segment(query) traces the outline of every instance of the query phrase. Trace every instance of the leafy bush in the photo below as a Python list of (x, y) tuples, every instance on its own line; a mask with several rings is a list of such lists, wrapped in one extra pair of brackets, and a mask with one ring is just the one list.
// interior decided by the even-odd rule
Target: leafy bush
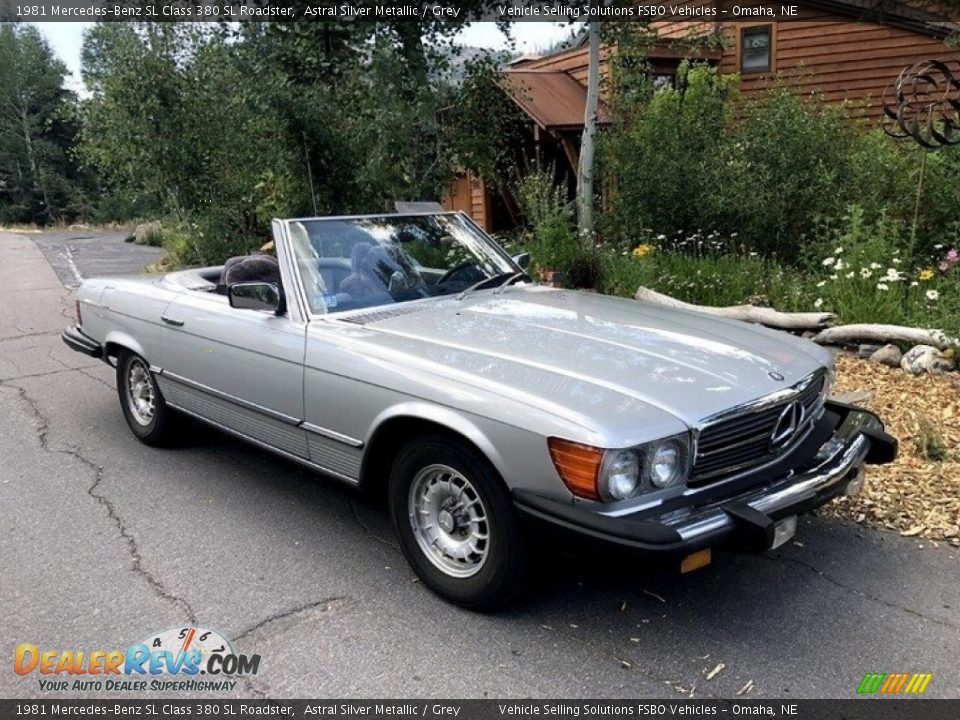
[[(866, 217), (874, 217), (883, 212), (903, 223), (913, 237), (914, 212), (918, 211), (915, 251), (921, 257), (932, 252), (934, 245), (955, 242), (960, 230), (960, 147), (951, 147), (932, 152), (923, 150), (911, 141), (895, 141), (878, 129), (855, 136), (850, 159), (850, 171), (843, 194), (864, 209)], [(923, 167), (923, 180), (918, 204), (917, 193)]]
[(733, 76), (721, 76), (710, 66), (683, 64), (679, 72), (681, 89), (664, 89), (654, 93), (641, 112), (632, 104), (616, 113), (614, 128), (600, 139), (600, 156), (609, 192), (609, 216), (604, 228), (605, 234), (611, 240), (636, 240), (648, 227), (665, 234), (709, 225), (706, 211), (711, 205), (711, 196), (717, 189), (711, 180), (718, 176), (717, 163), (722, 151), (725, 130), (732, 116), (731, 100), (736, 94), (737, 79)]
[[(866, 131), (854, 107), (828, 105), (815, 96), (799, 97), (780, 84), (748, 101), (737, 101), (736, 76), (719, 76), (714, 68), (694, 65), (681, 69), (677, 89), (658, 90), (639, 103), (635, 92), (622, 102), (614, 91), (615, 121), (602, 140), (601, 162), (610, 210), (603, 226), (606, 239), (629, 244), (649, 234), (737, 233), (742, 242), (764, 256), (795, 264), (812, 238), (827, 231), (842, 231), (845, 208), (856, 202), (871, 222), (882, 214), (889, 220), (901, 223), (912, 240), (902, 251), (922, 258), (936, 245), (954, 243), (960, 227), (960, 147), (923, 154), (913, 142), (896, 142), (880, 130)], [(918, 203), (917, 190), (923, 163), (923, 181)], [(917, 214), (915, 238), (913, 231), (915, 210)]]
[(565, 187), (554, 182), (554, 172), (542, 169), (530, 173), (520, 180), (517, 189), (517, 196), (529, 231), (526, 246), (537, 269), (568, 271), (574, 259), (581, 255), (574, 227), (574, 207), (567, 199)]
[(805, 234), (815, 218), (835, 216), (842, 207), (837, 190), (844, 186), (852, 129), (839, 110), (801, 99), (781, 86), (744, 105), (741, 118), (724, 139), (718, 165), (713, 166), (712, 188), (707, 199), (703, 226), (717, 227), (729, 232), (737, 231), (745, 241), (764, 255), (775, 255), (789, 261), (795, 260)]

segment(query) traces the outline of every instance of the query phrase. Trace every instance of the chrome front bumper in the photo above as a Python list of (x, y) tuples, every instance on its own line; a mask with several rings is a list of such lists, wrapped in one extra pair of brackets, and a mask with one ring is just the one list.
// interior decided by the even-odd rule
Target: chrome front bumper
[[(862, 485), (862, 468), (877, 439), (877, 432), (882, 432), (882, 424), (871, 414), (861, 411), (851, 411), (816, 455), (817, 465), (798, 474), (786, 476), (746, 496), (738, 498), (737, 502), (766, 516), (777, 517), (786, 514), (795, 514), (796, 506), (815, 502), (823, 496), (825, 500), (838, 494), (855, 494)], [(675, 530), (684, 541), (691, 541), (736, 527), (739, 518), (724, 507), (729, 501), (718, 507), (683, 518), (672, 519), (664, 523)]]
[(788, 467), (771, 468), (739, 483), (718, 483), (714, 488), (697, 488), (695, 492), (675, 498), (670, 508), (647, 507), (634, 512), (613, 515), (581, 506), (565, 504), (528, 494), (517, 494), (517, 507), (526, 514), (556, 527), (599, 540), (634, 549), (666, 553), (688, 553), (704, 547), (721, 546), (754, 551), (769, 549), (773, 545), (778, 521), (810, 510), (843, 493), (853, 494), (862, 486), (864, 464), (885, 464), (896, 457), (898, 441), (884, 432), (882, 422), (869, 411), (828, 401), (820, 437), (807, 452)]

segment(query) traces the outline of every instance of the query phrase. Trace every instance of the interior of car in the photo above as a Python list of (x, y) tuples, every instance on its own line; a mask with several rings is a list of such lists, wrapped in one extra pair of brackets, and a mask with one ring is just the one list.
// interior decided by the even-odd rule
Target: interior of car
[[(323, 233), (311, 233), (307, 226), (310, 221), (291, 221), (288, 226), (294, 256), (311, 310), (320, 313), (367, 308), (458, 292), (496, 274), (494, 267), (480, 266), (483, 261), (471, 255), (447, 229), (427, 222), (411, 222), (399, 231), (391, 226), (389, 242), (377, 235), (385, 229), (375, 221), (348, 219), (324, 223)], [(228, 295), (230, 286), (242, 282), (263, 282), (273, 284), (283, 293), (279, 263), (266, 246), (261, 252), (228, 258), (222, 267), (195, 271), (188, 284), (192, 289)]]

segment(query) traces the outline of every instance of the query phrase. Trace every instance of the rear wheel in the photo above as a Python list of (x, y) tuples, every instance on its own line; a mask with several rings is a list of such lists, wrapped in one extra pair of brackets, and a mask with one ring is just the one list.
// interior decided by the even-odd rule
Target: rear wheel
[(173, 412), (166, 404), (147, 362), (137, 354), (124, 350), (119, 354), (117, 362), (117, 386), (120, 403), (125, 418), (132, 432), (146, 444), (156, 446), (168, 444), (173, 436)]
[(463, 607), (480, 610), (495, 609), (509, 604), (523, 588), (526, 575), (526, 550), (519, 519), (506, 488), (488, 461), (469, 445), (451, 438), (436, 436), (415, 441), (400, 452), (391, 474), (389, 494), (392, 519), (406, 558), (423, 582), (437, 594)]

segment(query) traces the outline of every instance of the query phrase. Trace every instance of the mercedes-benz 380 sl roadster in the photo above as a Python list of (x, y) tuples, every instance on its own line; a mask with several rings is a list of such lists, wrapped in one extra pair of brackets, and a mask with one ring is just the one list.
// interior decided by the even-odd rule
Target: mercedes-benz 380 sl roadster
[(273, 222), (275, 253), (231, 258), (225, 265), (150, 277), (86, 280), (78, 290), (75, 325), (62, 334), (68, 346), (115, 365), (121, 409), (133, 433), (146, 444), (165, 444), (188, 415), (343, 482), (385, 494), (403, 552), (420, 578), (436, 593), (465, 607), (488, 608), (508, 603), (529, 574), (531, 523), (545, 524), (586, 544), (657, 554), (691, 570), (708, 562), (713, 547), (763, 551), (783, 543), (795, 533), (797, 515), (862, 486), (864, 464), (891, 462), (898, 448), (875, 414), (831, 400), (832, 355), (813, 343), (762, 327), (590, 293), (534, 285), (515, 259), (459, 212), (282, 220)]

